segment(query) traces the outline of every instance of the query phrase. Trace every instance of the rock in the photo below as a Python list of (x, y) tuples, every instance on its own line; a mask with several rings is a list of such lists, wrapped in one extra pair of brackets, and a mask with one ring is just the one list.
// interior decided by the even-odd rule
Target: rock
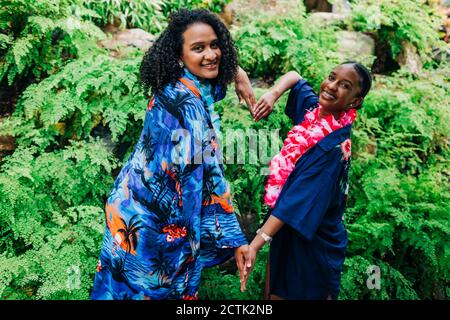
[(234, 10), (232, 6), (230, 5), (225, 5), (221, 13), (219, 13), (219, 16), (227, 26), (229, 26), (233, 23), (234, 17)]
[(307, 12), (331, 12), (332, 8), (332, 6), (328, 1), (324, 0), (306, 0), (304, 1)]
[(11, 151), (15, 149), (16, 148), (15, 144), (15, 140), (14, 137), (10, 136), (0, 136), (0, 152), (5, 151)]
[(397, 57), (397, 61), (402, 68), (414, 74), (419, 74), (422, 69), (422, 62), (420, 57), (417, 51), (417, 48), (410, 44), (409, 42), (403, 41), (402, 44), (402, 50)]
[(357, 32), (345, 31), (340, 31), (337, 36), (338, 46), (338, 51), (345, 59), (350, 60), (354, 60), (361, 61), (368, 57), (374, 56), (375, 50), (375, 41), (369, 36), (365, 34)]
[(335, 13), (325, 12), (315, 12), (317, 13), (312, 13), (308, 18), (309, 22), (310, 22), (314, 24), (327, 25), (331, 25), (344, 23), (345, 20), (347, 16), (346, 14)]
[(332, 12), (338, 14), (347, 14), (351, 13), (351, 7), (348, 1), (346, 0), (335, 0), (332, 5)]
[(110, 50), (117, 50), (121, 47), (135, 47), (141, 50), (146, 51), (150, 48), (154, 41), (156, 37), (140, 29), (137, 28), (133, 29), (128, 29), (119, 31), (113, 34), (112, 38), (100, 41), (99, 40), (99, 45)]
[(15, 138), (11, 136), (0, 136), (0, 163), (2, 162), (4, 157), (13, 153), (16, 147), (15, 142)]

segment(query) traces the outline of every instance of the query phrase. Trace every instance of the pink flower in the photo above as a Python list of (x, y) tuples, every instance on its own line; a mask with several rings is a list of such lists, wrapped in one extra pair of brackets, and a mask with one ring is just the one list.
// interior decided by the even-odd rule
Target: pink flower
[(342, 160), (346, 161), (350, 159), (351, 155), (351, 139), (348, 139), (343, 142), (342, 141), (341, 145), (340, 145), (343, 156), (342, 155)]

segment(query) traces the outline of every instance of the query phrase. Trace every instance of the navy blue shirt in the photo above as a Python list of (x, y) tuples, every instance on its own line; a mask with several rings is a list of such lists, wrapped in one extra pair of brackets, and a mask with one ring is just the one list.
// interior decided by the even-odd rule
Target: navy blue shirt
[[(350, 145), (351, 124), (331, 133), (304, 154), (298, 161), (282, 190), (271, 214), (286, 223), (273, 238), (270, 253), (270, 294), (275, 294), (285, 299), (326, 299), (330, 296), (336, 299), (339, 291), (340, 274), (345, 257), (347, 242), (347, 232), (342, 222), (348, 181), (348, 172), (350, 165), (349, 150), (342, 148)], [(300, 80), (290, 92), (285, 113), (297, 124), (301, 123), (307, 111), (317, 107), (318, 98), (309, 84), (304, 80)]]

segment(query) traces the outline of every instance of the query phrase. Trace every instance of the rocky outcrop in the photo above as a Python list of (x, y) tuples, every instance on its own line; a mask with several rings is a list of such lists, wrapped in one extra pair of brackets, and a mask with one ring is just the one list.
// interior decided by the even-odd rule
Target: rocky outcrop
[(328, 25), (336, 25), (343, 24), (347, 16), (348, 15), (340, 13), (320, 12), (316, 12), (311, 14), (308, 18), (308, 20), (310, 23), (323, 25), (327, 26)]
[(367, 57), (374, 56), (375, 52), (375, 41), (369, 36), (365, 34), (357, 32), (347, 31), (340, 31), (337, 36), (338, 40), (338, 52), (342, 54), (345, 59), (355, 60), (360, 61)]
[[(0, 136), (0, 164), (3, 159), (4, 156), (12, 154), (16, 147), (15, 142), (15, 138), (11, 136)], [(0, 117), (0, 124), (4, 118), (2, 118)]]
[(417, 51), (417, 48), (405, 41), (402, 44), (402, 50), (396, 59), (401, 68), (406, 70), (414, 74), (419, 74), (422, 69), (422, 62), (420, 57)]
[(119, 50), (124, 47), (132, 47), (137, 48), (144, 51), (147, 51), (153, 43), (155, 39), (155, 36), (141, 29), (136, 28), (132, 29), (121, 30), (113, 33), (111, 38), (105, 40), (99, 41), (99, 45), (110, 50)]

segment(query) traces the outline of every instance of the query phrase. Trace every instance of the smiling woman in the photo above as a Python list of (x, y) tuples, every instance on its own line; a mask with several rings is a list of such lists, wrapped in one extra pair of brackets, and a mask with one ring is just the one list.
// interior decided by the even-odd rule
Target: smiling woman
[(351, 145), (350, 135), (352, 124), (356, 117), (356, 110), (360, 108), (364, 98), (371, 86), (371, 77), (369, 71), (359, 63), (345, 62), (331, 71), (329, 75), (321, 84), (319, 95), (315, 94), (309, 84), (295, 72), (290, 72), (283, 76), (274, 87), (261, 97), (256, 106), (256, 121), (272, 112), (275, 101), (287, 90), (292, 88), (286, 108), (286, 113), (296, 124), (289, 133), (280, 152), (270, 162), (270, 173), (266, 187), (265, 204), (270, 207), (268, 219), (258, 231), (249, 248), (249, 260), (247, 273), (251, 271), (258, 251), (266, 243), (271, 243), (270, 254), (268, 265), (268, 289), (266, 293), (270, 299), (337, 299), (340, 286), (340, 275), (345, 257), (347, 244), (347, 232), (342, 221), (348, 187), (348, 177), (350, 165)]
[(168, 27), (144, 56), (140, 69), (142, 85), (147, 96), (151, 87), (152, 96), (149, 100), (143, 129), (139, 140), (133, 152), (117, 178), (106, 204), (106, 228), (91, 299), (197, 299), (202, 269), (221, 263), (235, 255), (239, 271), (243, 271), (244, 256), (248, 251), (247, 241), (234, 214), (229, 187), (217, 152), (220, 120), (214, 109), (214, 103), (224, 97), (227, 85), (237, 77), (237, 85), (246, 101), (255, 101), (247, 76), (237, 65), (236, 51), (228, 31), (216, 16), (204, 10), (181, 10), (172, 16)]
[[(152, 93), (161, 93), (167, 84), (175, 84), (182, 75), (186, 68), (197, 77), (211, 80), (213, 84), (224, 88), (235, 79), (236, 73), (242, 71), (238, 66), (236, 49), (229, 33), (224, 24), (214, 15), (204, 10), (181, 10), (172, 16), (171, 22), (150, 50), (145, 54), (141, 68), (141, 79), (145, 93), (149, 95), (149, 88)], [(217, 63), (218, 70), (213, 66), (205, 66), (212, 63)]]
[(196, 23), (187, 29), (184, 34), (184, 39), (181, 60), (190, 71), (200, 79), (215, 79), (218, 75), (221, 56), (221, 51), (218, 43), (218, 39), (212, 27), (204, 23)]

